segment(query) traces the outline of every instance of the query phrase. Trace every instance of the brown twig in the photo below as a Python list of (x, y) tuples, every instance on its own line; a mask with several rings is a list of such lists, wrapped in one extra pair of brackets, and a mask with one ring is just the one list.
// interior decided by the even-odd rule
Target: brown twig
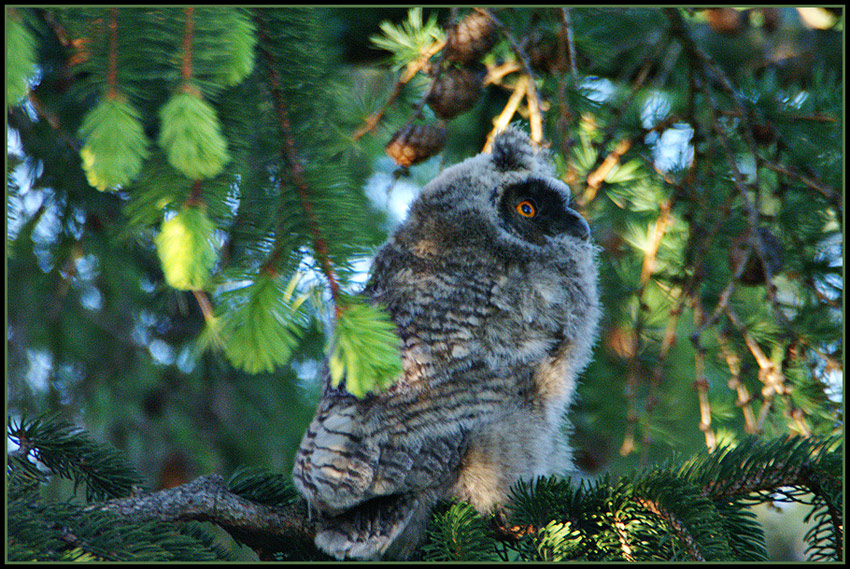
[(762, 350), (758, 343), (731, 307), (726, 306), (724, 312), (729, 320), (740, 333), (759, 367), (758, 379), (764, 384), (761, 391), (764, 402), (756, 422), (756, 429), (760, 432), (768, 411), (772, 405), (774, 396), (786, 397), (788, 393), (783, 372)]
[(570, 8), (566, 7), (561, 7), (561, 15), (564, 28), (566, 32), (567, 47), (569, 56), (568, 59), (569, 70), (572, 75), (574, 81), (578, 82), (578, 72), (576, 62), (576, 51), (575, 47), (573, 29), (570, 14)]
[[(695, 376), (694, 385), (697, 391), (700, 411), (700, 418), (699, 429), (704, 432), (706, 445), (710, 452), (716, 448), (717, 443), (715, 435), (711, 428), (711, 416), (710, 403), (708, 397), (708, 389), (709, 385), (705, 372), (705, 355), (706, 349), (700, 346), (696, 346), (695, 355)], [(698, 299), (694, 297), (694, 320), (695, 324), (699, 325), (704, 316)]]
[(328, 281), (337, 316), (341, 313), (340, 297), (341, 291), (330, 259), (327, 243), (322, 234), (317, 221), (300, 157), (295, 143), (284, 100), (279, 76), (275, 59), (272, 53), (262, 45), (269, 42), (269, 38), (263, 27), (263, 22), (258, 17), (258, 29), (261, 42), (261, 50), (266, 61), (269, 77), (270, 87), (282, 137), (281, 156), (290, 166), (290, 173), (309, 227), (313, 237), (313, 248), (323, 273)]
[(678, 116), (672, 115), (649, 128), (642, 129), (635, 137), (621, 139), (613, 150), (599, 162), (600, 153), (597, 158), (597, 162), (587, 176), (584, 191), (579, 201), (579, 205), (585, 207), (593, 201), (604, 180), (610, 172), (620, 161), (622, 157), (632, 146), (634, 140), (641, 140), (648, 134), (652, 132), (662, 132), (680, 120)]
[[(637, 419), (637, 408), (635, 401), (637, 386), (639, 380), (638, 365), (638, 356), (642, 350), (643, 334), (646, 319), (644, 315), (649, 308), (644, 301), (644, 296), (652, 275), (655, 271), (658, 251), (662, 239), (670, 223), (670, 213), (674, 200), (672, 199), (660, 204), (660, 212), (655, 224), (649, 231), (649, 245), (644, 253), (644, 259), (638, 289), (636, 293), (639, 309), (634, 330), (634, 349), (630, 352), (629, 367), (626, 385), (628, 403), (627, 418), (627, 429), (620, 451), (623, 455), (629, 454), (634, 447), (634, 436)], [(655, 398), (654, 387), (660, 383), (662, 361), (660, 359), (652, 376), (651, 390), (644, 408), (650, 413), (655, 404)], [(645, 430), (642, 442), (643, 458), (646, 458), (649, 444), (648, 430)], [(662, 345), (663, 354), (662, 359), (666, 357), (667, 351), (672, 343), (672, 338), (667, 346)]]
[(194, 7), (185, 7), (185, 22), (183, 42), (183, 51), (181, 69), (181, 74), (184, 84), (190, 81), (192, 73), (192, 47), (194, 24)]
[(511, 46), (512, 50), (519, 60), (522, 67), (523, 74), (526, 78), (525, 94), (528, 100), (529, 115), (531, 130), (531, 138), (534, 143), (539, 145), (543, 142), (542, 123), (542, 118), (540, 114), (541, 104), (538, 92), (536, 88), (534, 75), (526, 53), (503, 23), (489, 10), (476, 7), (472, 9), (486, 16), (498, 27)]
[(113, 98), (118, 96), (117, 81), (118, 34), (118, 8), (114, 7), (110, 9), (109, 27), (109, 42), (108, 65), (107, 79), (108, 91), (108, 97)]
[(196, 299), (200, 307), (205, 320), (208, 323), (214, 319), (214, 313), (212, 305), (205, 291), (193, 290), (192, 292)]
[[(573, 139), (569, 131), (573, 116), (567, 94), (567, 79), (562, 75), (558, 81), (557, 91), (559, 114), (557, 122), (557, 132), (562, 156), (567, 159), (568, 167), (563, 180), (573, 187), (577, 176), (575, 166), (570, 157)], [(575, 59), (575, 46), (573, 40), (573, 34), (572, 25), (569, 13), (569, 8), (563, 7), (561, 11), (561, 24), (558, 35), (558, 69), (562, 69), (561, 64), (567, 63), (568, 70), (571, 74), (574, 87), (578, 83), (578, 72)]]
[(445, 40), (435, 41), (417, 60), (410, 63), (406, 66), (405, 71), (395, 83), (393, 91), (380, 110), (372, 114), (365, 119), (363, 125), (352, 135), (352, 139), (356, 141), (369, 132), (371, 132), (379, 123), (388, 108), (401, 92), (403, 86), (411, 80), (418, 72), (426, 67), (431, 57), (440, 51), (445, 46)]
[(527, 84), (529, 80), (527, 76), (521, 75), (518, 79), (511, 96), (499, 116), (493, 121), (494, 127), (488, 135), (482, 152), (490, 152), (496, 134), (505, 128), (510, 122), (513, 116), (516, 112), (523, 97), (528, 95)]
[(751, 434), (757, 434), (757, 425), (751, 404), (752, 398), (746, 386), (741, 380), (741, 360), (740, 355), (733, 350), (727, 334), (722, 331), (718, 335), (718, 339), (720, 343), (721, 350), (729, 368), (731, 376), (728, 383), (729, 388), (735, 390), (737, 395), (736, 405), (741, 408), (745, 422), (744, 428), (746, 433)]

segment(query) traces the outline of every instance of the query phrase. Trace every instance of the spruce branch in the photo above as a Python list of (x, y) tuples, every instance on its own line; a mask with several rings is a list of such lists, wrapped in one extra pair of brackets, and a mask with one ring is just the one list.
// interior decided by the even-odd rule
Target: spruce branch
[(83, 485), (87, 500), (128, 495), (141, 481), (141, 477), (115, 448), (93, 441), (80, 429), (52, 415), (46, 415), (32, 420), (22, 419), (18, 422), (10, 420), (7, 427), (8, 438), (21, 447), (17, 456), (24, 460), (31, 455), (54, 473), (73, 481), (76, 489)]
[(316, 219), (313, 205), (301, 162), (289, 120), (275, 57), (269, 46), (270, 38), (258, 13), (256, 18), (261, 50), (266, 61), (268, 74), (269, 87), (273, 98), (275, 110), (282, 139), (281, 150), (281, 157), (290, 167), (290, 174), (297, 191), (301, 205), (313, 238), (313, 248), (323, 273), (329, 285), (337, 316), (339, 316), (341, 309), (339, 302), (341, 291), (329, 255), (327, 243), (320, 230)]
[(679, 539), (685, 543), (688, 554), (691, 559), (695, 561), (706, 561), (699, 550), (697, 542), (682, 522), (676, 515), (661, 506), (654, 500), (639, 497), (635, 500), (639, 505), (645, 508), (664, 521), (665, 524), (673, 529)]
[[(352, 135), (352, 140), (357, 141), (365, 135), (373, 130), (380, 122), (389, 107), (392, 103), (400, 94), (404, 85), (414, 78), (418, 72), (427, 69), (431, 57), (438, 53), (445, 45), (445, 39), (440, 39), (435, 41), (415, 60), (407, 64), (404, 71), (394, 84), (392, 92), (381, 108), (364, 119), (364, 124), (355, 131)], [(424, 97), (419, 106), (424, 105)]]

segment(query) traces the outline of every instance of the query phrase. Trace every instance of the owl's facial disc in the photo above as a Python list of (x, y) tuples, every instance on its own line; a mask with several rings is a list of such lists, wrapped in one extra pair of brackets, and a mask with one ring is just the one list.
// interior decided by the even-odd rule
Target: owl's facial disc
[(532, 178), (506, 187), (502, 194), (498, 208), (503, 225), (510, 231), (524, 239), (540, 245), (544, 244), (547, 237), (553, 237), (564, 234), (586, 241), (590, 239), (590, 227), (581, 215), (567, 205), (567, 196), (543, 179)]

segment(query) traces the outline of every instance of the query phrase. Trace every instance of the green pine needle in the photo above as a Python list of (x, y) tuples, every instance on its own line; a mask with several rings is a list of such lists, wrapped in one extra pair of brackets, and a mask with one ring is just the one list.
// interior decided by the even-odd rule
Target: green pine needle
[(90, 185), (102, 191), (126, 185), (137, 176), (149, 154), (148, 143), (138, 110), (122, 97), (107, 96), (87, 114), (80, 129), (80, 136), (87, 140), (80, 152), (83, 167)]
[(35, 41), (28, 29), (17, 15), (16, 11), (10, 11), (8, 18), (6, 50), (6, 61), (7, 65), (6, 78), (7, 101), (9, 105), (15, 104), (26, 95), (29, 90), (29, 79), (34, 74), (36, 58)]
[(156, 248), (166, 280), (171, 287), (181, 290), (203, 290), (208, 282), (210, 272), (217, 259), (217, 247), (215, 239), (215, 227), (201, 207), (189, 206), (182, 209), (178, 214), (162, 223), (159, 233), (155, 239)]
[(399, 26), (387, 21), (381, 23), (380, 28), (384, 35), (373, 35), (369, 38), (376, 47), (390, 52), (396, 69), (400, 68), (417, 59), (435, 42), (445, 37), (445, 32), (436, 20), (436, 16), (432, 13), (427, 22), (423, 22), (422, 7), (414, 7), (408, 11), (408, 20)]
[(435, 514), (429, 526), (428, 533), (428, 542), (423, 548), (424, 559), (428, 561), (483, 561), (495, 559), (495, 543), (488, 530), (486, 522), (470, 504), (461, 502), (452, 504), (444, 513)]
[(31, 420), (22, 419), (19, 423), (10, 422), (8, 426), (8, 436), (13, 442), (26, 449), (38, 460), (58, 476), (74, 481), (75, 490), (83, 485), (87, 501), (128, 496), (134, 487), (141, 484), (142, 479), (121, 453), (112, 447), (95, 442), (79, 429), (52, 416), (44, 416)]
[(346, 302), (336, 323), (328, 361), (332, 385), (337, 386), (345, 378), (345, 388), (356, 397), (361, 398), (370, 392), (383, 390), (393, 383), (402, 371), (401, 359), (399, 351), (400, 341), (395, 331), (395, 326), (384, 311), (378, 307), (361, 302), (352, 300)]
[(219, 346), (233, 365), (249, 373), (270, 372), (287, 363), (302, 337), (305, 319), (301, 310), (305, 297), (295, 295), (296, 277), (288, 282), (279, 277), (265, 272), (253, 277), (245, 286), (232, 289), (222, 294), (217, 316), (208, 325), (201, 342), (202, 347)]
[(247, 13), (237, 9), (234, 14), (231, 24), (222, 40), (227, 46), (227, 60), (221, 71), (222, 75), (222, 84), (228, 88), (239, 84), (250, 74), (254, 66), (254, 52), (257, 41), (255, 25)]
[(236, 470), (227, 483), (229, 491), (255, 502), (278, 506), (283, 506), (293, 503), (299, 496), (292, 483), (291, 475), (274, 473), (258, 468), (243, 467)]
[(198, 94), (189, 87), (173, 96), (162, 108), (160, 112), (162, 124), (159, 140), (160, 145), (165, 151), (171, 164), (190, 179), (212, 178), (220, 173), (230, 158), (227, 148), (227, 142), (221, 131), (221, 127), (215, 109)]

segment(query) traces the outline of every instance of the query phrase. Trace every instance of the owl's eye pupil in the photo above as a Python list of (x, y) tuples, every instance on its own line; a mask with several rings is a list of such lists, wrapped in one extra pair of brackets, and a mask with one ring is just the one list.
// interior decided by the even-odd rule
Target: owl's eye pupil
[(530, 218), (534, 217), (537, 213), (537, 209), (535, 204), (530, 200), (524, 200), (516, 205), (516, 210), (521, 216), (525, 217)]

